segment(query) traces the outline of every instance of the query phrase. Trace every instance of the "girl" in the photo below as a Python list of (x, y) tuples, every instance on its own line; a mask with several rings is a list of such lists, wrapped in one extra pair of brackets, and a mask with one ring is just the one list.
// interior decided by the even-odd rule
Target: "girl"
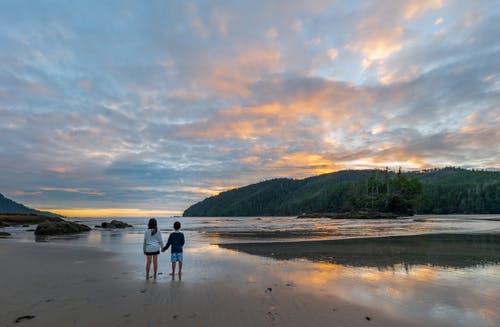
[(146, 271), (146, 280), (149, 280), (149, 276), (151, 260), (153, 260), (154, 270), (154, 282), (157, 278), (158, 262), (158, 254), (160, 253), (160, 249), (163, 247), (163, 243), (162, 239), (161, 232), (158, 231), (156, 218), (151, 218), (148, 223), (148, 228), (145, 232), (144, 236), (143, 249), (144, 254), (147, 256)]

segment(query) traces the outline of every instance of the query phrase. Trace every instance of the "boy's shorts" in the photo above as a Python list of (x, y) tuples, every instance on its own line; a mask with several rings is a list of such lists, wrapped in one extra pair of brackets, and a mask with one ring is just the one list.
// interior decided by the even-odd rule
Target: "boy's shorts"
[(179, 253), (171, 253), (171, 260), (172, 264), (174, 262), (182, 262), (183, 260), (183, 253), (181, 252)]

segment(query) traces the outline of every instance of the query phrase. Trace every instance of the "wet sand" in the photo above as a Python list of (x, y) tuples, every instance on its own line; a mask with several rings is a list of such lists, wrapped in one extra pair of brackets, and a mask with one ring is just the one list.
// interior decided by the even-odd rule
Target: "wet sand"
[[(258, 281), (242, 285), (231, 278), (233, 272), (230, 266), (223, 267), (228, 273), (217, 279), (190, 279), (189, 266), (184, 273), (182, 280), (163, 277), (156, 283), (140, 280), (136, 275), (137, 267), (126, 264), (115, 259), (112, 253), (90, 248), (69, 246), (64, 244), (11, 242), (3, 239), (0, 244), (0, 275), (1, 305), (0, 326), (156, 326), (160, 325), (179, 326), (401, 326), (417, 326), (418, 324), (391, 317), (376, 310), (355, 305), (329, 294), (310, 294), (273, 276), (259, 276)], [(15, 320), (27, 315), (33, 319), (22, 319), (17, 324)]]
[(442, 267), (463, 268), (500, 263), (500, 234), (430, 234), (426, 235), (395, 236), (317, 241), (254, 243), (233, 243), (217, 244), (222, 248), (234, 250), (250, 254), (286, 260), (293, 259), (306, 259), (317, 262), (326, 262), (351, 266), (386, 268), (398, 265), (429, 265)]

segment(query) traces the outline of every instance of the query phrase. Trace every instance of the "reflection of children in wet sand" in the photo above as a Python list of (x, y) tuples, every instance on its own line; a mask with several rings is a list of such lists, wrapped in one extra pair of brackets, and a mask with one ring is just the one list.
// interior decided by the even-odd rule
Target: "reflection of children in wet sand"
[(171, 255), (172, 271), (171, 275), (174, 276), (176, 268), (176, 262), (179, 262), (179, 277), (182, 273), (183, 257), (183, 246), (185, 243), (184, 234), (180, 231), (181, 225), (179, 221), (176, 221), (173, 226), (174, 232), (170, 233), (166, 246), (162, 248), (162, 252), (166, 251), (171, 245)]
[(153, 261), (154, 269), (154, 282), (157, 278), (158, 264), (158, 256), (160, 252), (161, 247), (163, 247), (163, 243), (162, 239), (161, 232), (158, 231), (156, 218), (151, 218), (148, 223), (148, 229), (145, 231), (143, 245), (143, 253), (147, 256), (146, 271), (146, 279), (149, 280), (150, 276), (149, 274), (150, 270), (151, 261)]

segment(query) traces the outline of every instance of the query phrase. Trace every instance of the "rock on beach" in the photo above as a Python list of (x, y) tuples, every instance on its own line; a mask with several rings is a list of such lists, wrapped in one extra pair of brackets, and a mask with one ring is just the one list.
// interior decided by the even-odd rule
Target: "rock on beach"
[(91, 229), (88, 226), (68, 221), (58, 221), (56, 222), (47, 221), (40, 223), (37, 227), (35, 231), (35, 235), (54, 235), (73, 234), (88, 231)]
[(124, 222), (116, 220), (112, 220), (111, 222), (105, 222), (101, 223), (101, 227), (104, 228), (120, 228), (133, 227), (133, 226)]

